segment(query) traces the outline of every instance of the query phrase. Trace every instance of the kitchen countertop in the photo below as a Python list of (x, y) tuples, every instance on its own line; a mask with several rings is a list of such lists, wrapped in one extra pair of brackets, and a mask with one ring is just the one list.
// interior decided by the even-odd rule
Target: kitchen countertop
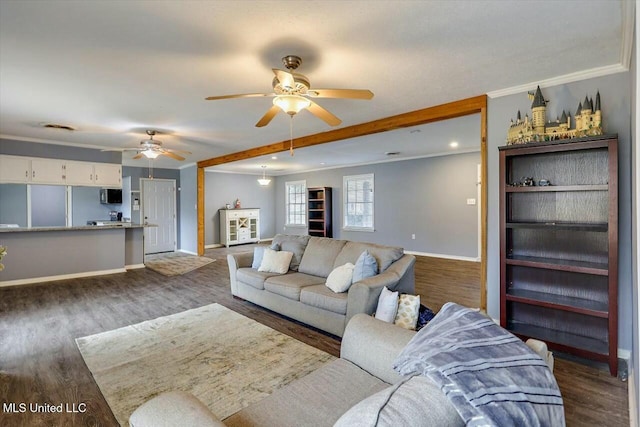
[(15, 232), (31, 232), (54, 231), (71, 231), (84, 230), (107, 229), (134, 228), (154, 227), (156, 225), (149, 225), (118, 222), (114, 222), (113, 224), (101, 225), (94, 225), (72, 226), (71, 227), (63, 226), (35, 227), (0, 227), (0, 233)]

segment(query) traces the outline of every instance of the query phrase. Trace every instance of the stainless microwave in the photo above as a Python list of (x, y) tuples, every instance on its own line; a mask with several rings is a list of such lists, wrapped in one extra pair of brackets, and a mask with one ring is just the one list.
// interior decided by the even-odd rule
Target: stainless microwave
[(110, 189), (100, 189), (100, 203), (105, 204), (122, 204), (122, 189)]

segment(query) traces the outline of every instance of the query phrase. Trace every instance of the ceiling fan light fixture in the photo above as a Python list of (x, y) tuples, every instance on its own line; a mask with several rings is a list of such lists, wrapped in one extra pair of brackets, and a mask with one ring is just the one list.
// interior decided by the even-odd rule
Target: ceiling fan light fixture
[(154, 159), (158, 157), (160, 154), (159, 152), (152, 150), (145, 150), (141, 152), (144, 156), (150, 159)]
[(303, 96), (297, 95), (278, 95), (273, 99), (273, 104), (279, 107), (283, 111), (288, 114), (293, 116), (303, 109), (310, 107), (311, 101)]
[(260, 186), (268, 186), (272, 179), (266, 178), (266, 166), (264, 165), (262, 166), (261, 166), (263, 170), (263, 176), (257, 180)]

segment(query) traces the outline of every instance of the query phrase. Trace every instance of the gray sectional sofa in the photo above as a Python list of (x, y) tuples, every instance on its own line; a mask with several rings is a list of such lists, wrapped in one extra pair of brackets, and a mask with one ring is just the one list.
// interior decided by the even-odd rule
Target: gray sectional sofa
[[(271, 246), (277, 246), (280, 250), (294, 252), (289, 271), (283, 275), (259, 271), (251, 266), (254, 262), (254, 251), (228, 255), (231, 289), (233, 295), (338, 336), (342, 336), (349, 320), (357, 313), (372, 314), (375, 310), (380, 293), (384, 286), (394, 291), (413, 294), (415, 277), (414, 271), (415, 257), (404, 253), (403, 248), (319, 237), (288, 235), (275, 235)], [(378, 274), (355, 283), (345, 293), (335, 293), (325, 286), (326, 279), (334, 268), (349, 262), (353, 264), (366, 249), (375, 258), (378, 265)]]
[(195, 427), (331, 427), (383, 426), (387, 427), (404, 426), (418, 427), (423, 426), (454, 427), (464, 426), (464, 422), (444, 394), (428, 378), (414, 377), (408, 380), (394, 371), (392, 362), (416, 333), (362, 314), (353, 317), (344, 332), (340, 358), (333, 360), (310, 374), (283, 387), (262, 400), (245, 408), (222, 421), (218, 420), (199, 400), (187, 393), (178, 391), (161, 394), (139, 407), (130, 418), (130, 427), (166, 427), (180, 425)]

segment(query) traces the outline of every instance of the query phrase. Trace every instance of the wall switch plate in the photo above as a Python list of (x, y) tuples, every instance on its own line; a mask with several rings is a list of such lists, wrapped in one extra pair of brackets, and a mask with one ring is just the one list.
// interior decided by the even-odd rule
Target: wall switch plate
[(411, 236), (412, 240), (415, 240), (416, 236), (417, 235), (413, 234)]
[(468, 198), (466, 204), (469, 205), (476, 205), (476, 199), (474, 198)]

